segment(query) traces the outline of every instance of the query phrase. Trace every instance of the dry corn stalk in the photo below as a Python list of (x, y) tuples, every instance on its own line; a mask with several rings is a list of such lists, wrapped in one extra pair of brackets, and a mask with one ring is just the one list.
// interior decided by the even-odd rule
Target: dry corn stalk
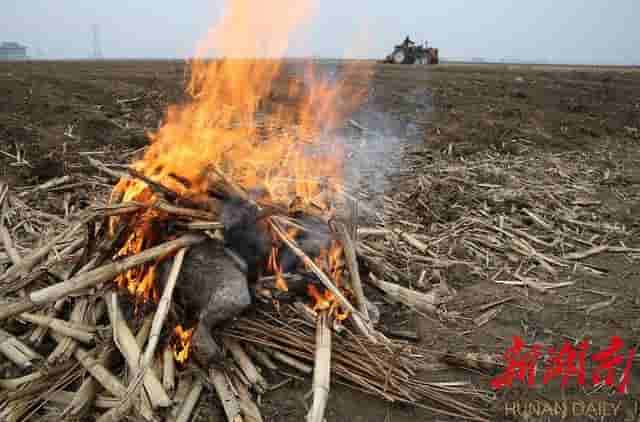
[(242, 371), (251, 385), (255, 387), (259, 393), (263, 393), (268, 389), (268, 385), (266, 381), (258, 371), (255, 365), (239, 343), (236, 340), (226, 337), (222, 339), (224, 346), (229, 350), (235, 361)]
[(11, 361), (22, 368), (27, 368), (33, 366), (33, 361), (43, 359), (39, 354), (12, 335), (4, 330), (0, 329), (0, 352)]
[[(117, 299), (117, 294), (112, 292), (106, 295), (105, 299), (107, 304), (114, 335), (114, 340), (118, 348), (124, 357), (128, 366), (133, 373), (138, 374), (141, 369), (141, 352), (131, 331), (121, 314)], [(144, 370), (144, 385), (153, 406), (154, 407), (168, 407), (171, 403), (171, 401), (157, 377), (155, 373), (151, 370)]]
[(421, 311), (432, 313), (438, 313), (438, 306), (446, 302), (451, 299), (448, 293), (443, 294), (440, 289), (436, 287), (427, 293), (423, 293), (392, 283), (386, 282), (377, 278), (374, 274), (370, 274), (370, 279), (373, 284), (388, 295), (391, 298), (406, 305)]
[(176, 417), (176, 422), (188, 422), (203, 389), (204, 385), (202, 380), (196, 379), (192, 386), (181, 407)]
[(228, 422), (243, 422), (243, 419), (241, 415), (240, 406), (233, 392), (228, 378), (224, 371), (213, 367), (209, 369), (209, 378), (213, 385), (222, 403)]
[(330, 387), (331, 365), (331, 326), (326, 310), (318, 314), (316, 330), (316, 343), (313, 378), (313, 401), (307, 419), (308, 422), (322, 422), (324, 419), (324, 415), (329, 395)]

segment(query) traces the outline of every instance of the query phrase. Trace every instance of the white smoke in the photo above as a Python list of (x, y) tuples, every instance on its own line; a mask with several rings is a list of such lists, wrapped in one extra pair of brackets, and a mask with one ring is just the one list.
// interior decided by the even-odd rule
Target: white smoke
[[(424, 126), (430, 119), (433, 109), (431, 92), (426, 88), (403, 88), (401, 83), (397, 89), (388, 80), (388, 76), (384, 75), (378, 80), (375, 75), (368, 80), (368, 94), (366, 99), (357, 111), (345, 119), (343, 127), (324, 135), (321, 144), (335, 144), (345, 149), (344, 171), (344, 179), (346, 191), (374, 209), (380, 205), (384, 195), (392, 188), (392, 179), (403, 170), (402, 162), (407, 150), (420, 145), (424, 142)], [(337, 83), (342, 79), (344, 65), (340, 61), (315, 63), (313, 77), (308, 74), (308, 63), (293, 63), (288, 66), (288, 74), (307, 85), (322, 79), (330, 83)], [(400, 102), (401, 107), (396, 107), (396, 101)], [(354, 83), (364, 83), (360, 80)]]

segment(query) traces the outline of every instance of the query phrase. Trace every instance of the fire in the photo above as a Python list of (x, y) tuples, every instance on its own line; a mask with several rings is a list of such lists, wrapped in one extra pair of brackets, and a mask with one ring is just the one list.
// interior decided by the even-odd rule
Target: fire
[(191, 101), (184, 105), (171, 107), (161, 128), (151, 136), (152, 143), (143, 158), (134, 164), (135, 168), (149, 178), (193, 199), (205, 197), (208, 189), (217, 179), (210, 168), (217, 167), (245, 189), (262, 188), (267, 190), (272, 201), (287, 204), (294, 200), (310, 202), (330, 186), (340, 185), (342, 177), (342, 148), (334, 141), (322, 139), (321, 132), (336, 127), (342, 116), (357, 107), (363, 90), (348, 87), (343, 83), (334, 83), (318, 78), (312, 70), (308, 71), (309, 86), (302, 94), (299, 89), (289, 89), (289, 97), (281, 105), (267, 103), (282, 71), (283, 60), (274, 59), (285, 54), (290, 34), (309, 16), (310, 6), (304, 1), (273, 0), (265, 8), (247, 0), (230, 1), (229, 9), (219, 26), (213, 30), (207, 42), (200, 47), (201, 56), (214, 52), (226, 58), (218, 60), (195, 59), (191, 65), (191, 77), (188, 87)]
[(268, 270), (272, 271), (276, 276), (276, 287), (280, 290), (286, 292), (289, 290), (285, 279), (284, 279), (281, 267), (279, 266), (277, 262), (278, 248), (273, 246), (269, 257), (267, 267), (268, 265)]
[[(327, 134), (361, 103), (365, 91), (362, 87), (368, 70), (357, 64), (343, 71), (360, 86), (321, 78), (309, 65), (303, 83), (293, 83), (287, 75), (281, 59), (287, 50), (289, 37), (310, 17), (310, 1), (271, 0), (265, 7), (249, 0), (231, 0), (222, 19), (199, 48), (198, 57), (190, 62), (190, 78), (187, 88), (188, 100), (183, 104), (168, 107), (162, 126), (149, 136), (150, 144), (143, 156), (132, 164), (132, 168), (149, 180), (164, 186), (183, 198), (206, 206), (221, 174), (246, 190), (261, 190), (267, 192), (257, 201), (281, 206), (292, 211), (311, 210), (328, 218), (332, 216), (331, 195), (342, 185), (343, 147)], [(151, 208), (127, 219), (127, 239), (115, 257), (133, 255), (164, 240), (157, 224), (167, 217), (161, 212)], [(116, 283), (127, 290), (141, 302), (158, 299), (154, 284), (157, 262), (129, 270), (115, 279)], [(114, 189), (112, 198), (151, 204), (158, 199), (146, 183), (135, 179), (122, 179)], [(339, 285), (342, 274), (342, 250), (333, 244), (318, 260)], [(288, 290), (278, 260), (278, 247), (273, 247), (267, 270), (276, 275), (279, 289)], [(339, 312), (336, 302), (327, 291), (311, 297), (322, 297)], [(286, 93), (282, 101), (271, 101), (275, 91)], [(110, 230), (113, 234), (121, 217), (110, 219)], [(176, 326), (177, 335), (189, 333)], [(221, 57), (214, 60), (208, 56)]]
[[(344, 262), (344, 251), (339, 242), (333, 240), (329, 249), (323, 249), (320, 254), (315, 260), (316, 264), (328, 274), (340, 289), (349, 296), (349, 291), (341, 285), (341, 282), (345, 267)], [(322, 293), (312, 284), (307, 285), (308, 294), (314, 302), (313, 307), (314, 311), (329, 310), (329, 314), (334, 316), (338, 320), (345, 320), (348, 316), (348, 311), (342, 310), (339, 303), (332, 292), (326, 289)]]
[[(163, 217), (159, 211), (150, 208), (145, 211), (132, 217), (128, 224), (128, 235), (124, 244), (116, 254), (116, 258), (129, 256), (155, 245), (160, 238), (155, 226)], [(155, 287), (156, 263), (151, 263), (135, 267), (117, 276), (114, 280), (119, 287), (125, 289), (135, 298), (137, 303), (146, 303), (151, 299), (158, 301), (158, 293)], [(148, 186), (143, 182), (137, 180), (123, 179), (113, 188), (112, 197), (122, 195), (122, 202), (135, 201), (145, 203), (153, 202), (155, 198)], [(120, 220), (114, 216), (110, 221), (110, 234), (114, 235), (115, 229)]]
[(331, 276), (338, 287), (342, 286), (341, 285), (341, 280), (345, 265), (344, 264), (344, 250), (341, 244), (335, 240), (333, 240), (330, 248), (327, 255), (328, 265), (329, 270)]
[(325, 295), (320, 293), (316, 286), (312, 284), (308, 284), (307, 288), (309, 296), (315, 301), (313, 308), (314, 311), (319, 311), (329, 309), (331, 305), (329, 298), (325, 298)]
[(171, 338), (171, 345), (173, 352), (174, 358), (177, 362), (182, 363), (186, 361), (189, 356), (191, 345), (191, 339), (193, 335), (194, 328), (184, 330), (181, 325), (177, 325), (174, 329), (173, 334)]

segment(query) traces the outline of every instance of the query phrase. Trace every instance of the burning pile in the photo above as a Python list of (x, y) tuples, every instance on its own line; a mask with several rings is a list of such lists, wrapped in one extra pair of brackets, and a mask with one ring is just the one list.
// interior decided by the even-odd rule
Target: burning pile
[[(94, 211), (35, 254), (33, 258), (19, 261), (2, 276), (5, 293), (20, 291), (28, 283), (26, 275), (62, 240), (71, 239), (89, 223), (88, 236), (71, 249), (69, 255), (84, 245), (84, 251), (61, 282), (27, 293), (25, 299), (6, 304), (0, 315), (2, 319), (14, 316), (50, 327), (58, 346), (48, 360), (52, 365), (65, 355), (72, 356), (90, 374), (61, 416), (86, 415), (100, 384), (110, 396), (98, 403), (110, 408), (99, 420), (117, 420), (133, 410), (145, 419), (152, 420), (156, 409), (174, 405), (173, 420), (186, 420), (204, 385), (200, 377), (186, 390), (181, 382), (173, 401), (176, 367), (200, 364), (221, 398), (230, 421), (262, 419), (247, 387), (264, 393), (266, 383), (246, 352), (270, 368), (274, 358), (299, 368), (307, 368), (272, 339), (269, 357), (255, 347), (262, 341), (256, 334), (243, 346), (238, 340), (258, 328), (249, 316), (221, 337), (213, 334), (215, 329), (245, 312), (252, 302), (266, 302), (268, 308), (297, 309), (296, 314), (316, 324), (315, 354), (298, 356), (314, 363), (314, 396), (309, 421), (322, 421), (329, 390), (333, 331), (346, 331), (357, 345), (366, 345), (388, 361), (383, 362), (372, 352), (362, 356), (364, 369), (349, 367), (343, 360), (357, 352), (342, 338), (337, 355), (341, 360), (332, 368), (345, 380), (389, 400), (411, 402), (429, 399), (437, 401), (445, 413), (481, 419), (476, 410), (447, 397), (454, 393), (475, 393), (410, 381), (417, 366), (408, 358), (415, 350), (391, 341), (375, 330), (360, 279), (353, 219), (341, 217), (340, 208), (345, 203), (342, 187), (342, 149), (331, 136), (331, 131), (357, 104), (362, 92), (343, 84), (313, 79), (303, 90), (293, 84), (286, 105), (269, 103), (270, 90), (280, 71), (280, 61), (270, 59), (283, 54), (287, 37), (306, 12), (303, 5), (286, 3), (287, 14), (277, 7), (256, 11), (244, 1), (235, 1), (221, 25), (213, 33), (211, 46), (227, 60), (194, 60), (188, 89), (192, 101), (168, 110), (165, 123), (152, 137), (148, 150), (125, 171), (93, 163), (118, 179), (107, 207)], [(17, 421), (36, 409), (42, 392), (75, 383), (81, 372), (77, 364), (63, 363), (2, 384), (12, 405), (4, 413)], [(72, 293), (76, 296), (70, 322), (56, 319), (53, 311), (45, 317), (28, 312), (52, 304), (62, 306)], [(17, 346), (9, 355), (26, 368), (34, 361), (32, 349)], [(112, 343), (124, 358), (129, 373), (125, 384), (110, 372), (118, 358)], [(111, 328), (102, 343), (96, 326), (106, 312)], [(267, 22), (269, 31), (264, 46), (252, 35)], [(412, 300), (433, 305), (432, 298), (414, 292)], [(54, 386), (48, 376), (52, 371), (67, 374)], [(220, 367), (227, 352), (235, 363)], [(139, 321), (135, 336), (128, 318)], [(79, 344), (96, 345), (94, 354)], [(386, 372), (386, 381), (375, 378)]]

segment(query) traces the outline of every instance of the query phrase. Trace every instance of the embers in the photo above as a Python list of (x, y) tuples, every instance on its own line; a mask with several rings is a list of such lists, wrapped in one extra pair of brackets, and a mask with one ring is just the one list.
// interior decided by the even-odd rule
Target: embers
[(174, 358), (177, 362), (184, 363), (189, 356), (191, 347), (191, 341), (193, 334), (194, 328), (188, 329), (183, 329), (182, 325), (178, 324), (174, 329), (174, 331), (171, 336), (170, 341), (172, 347)]

